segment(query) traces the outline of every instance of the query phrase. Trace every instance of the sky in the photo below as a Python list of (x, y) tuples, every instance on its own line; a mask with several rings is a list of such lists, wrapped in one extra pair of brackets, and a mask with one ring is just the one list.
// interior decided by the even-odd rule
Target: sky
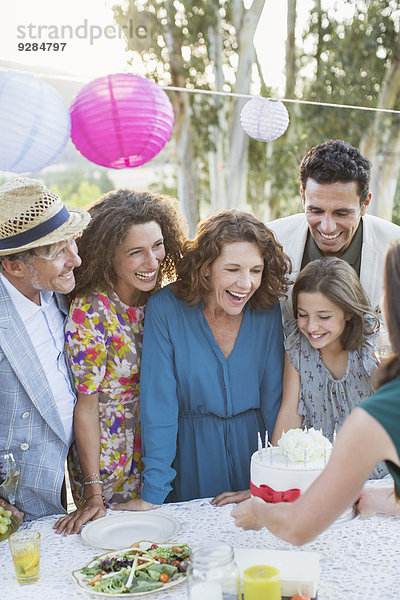
[[(29, 65), (36, 65), (68, 72), (74, 77), (89, 80), (102, 75), (126, 70), (129, 54), (125, 50), (125, 41), (121, 31), (114, 23), (111, 8), (112, 0), (69, 0), (65, 2), (58, 0), (19, 0), (14, 3), (8, 0), (6, 5), (4, 1), (0, 10), (0, 58)], [(286, 0), (267, 0), (255, 37), (255, 45), (267, 85), (283, 90), (284, 84), (284, 75), (283, 71), (285, 52), (286, 24)], [(298, 26), (301, 28), (313, 4), (313, 0), (302, 0), (298, 4)], [(53, 43), (51, 47), (42, 45), (44, 41)], [(38, 43), (38, 49), (28, 45)]]

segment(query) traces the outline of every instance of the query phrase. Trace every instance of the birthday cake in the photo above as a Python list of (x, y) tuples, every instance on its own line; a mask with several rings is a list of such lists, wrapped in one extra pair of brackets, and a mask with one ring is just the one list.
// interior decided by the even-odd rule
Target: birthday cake
[(277, 447), (270, 446), (263, 448), (259, 446), (259, 450), (251, 456), (251, 495), (261, 497), (268, 502), (290, 502), (295, 500), (304, 493), (320, 474), (326, 465), (330, 455), (332, 445), (328, 439), (323, 436), (321, 432), (312, 428), (308, 430), (292, 429), (282, 435)]

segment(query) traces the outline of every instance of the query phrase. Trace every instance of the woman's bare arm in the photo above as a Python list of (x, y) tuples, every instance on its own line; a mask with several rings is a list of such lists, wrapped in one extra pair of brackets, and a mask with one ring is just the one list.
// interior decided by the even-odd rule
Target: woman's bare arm
[[(74, 413), (74, 426), (75, 440), (78, 452), (81, 470), (83, 479), (92, 474), (99, 472), (100, 454), (100, 434), (98, 393), (89, 395), (78, 392)], [(71, 533), (79, 533), (80, 529), (87, 522), (105, 516), (106, 512), (103, 502), (101, 483), (84, 486), (84, 495), (86, 502), (82, 507), (59, 519), (55, 525), (56, 533), (63, 533), (67, 535)]]

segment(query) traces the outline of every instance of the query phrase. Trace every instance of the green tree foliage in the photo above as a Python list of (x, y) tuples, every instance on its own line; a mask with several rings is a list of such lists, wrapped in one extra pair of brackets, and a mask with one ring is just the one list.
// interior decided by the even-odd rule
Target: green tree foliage
[[(234, 51), (235, 38), (226, 20), (229, 1), (223, 0), (212, 2), (205, 0), (174, 2), (170, 0), (144, 0), (140, 2), (130, 0), (124, 7), (115, 6), (113, 10), (116, 22), (125, 29), (128, 49), (135, 51), (140, 55), (147, 77), (163, 85), (210, 90), (213, 84), (212, 50), (208, 31), (216, 26), (221, 10), (224, 35), (223, 53), (227, 64)], [(183, 96), (170, 92), (170, 97), (175, 113), (178, 118), (174, 128), (179, 127), (179, 115), (183, 102), (187, 102), (185, 109), (190, 112), (190, 150), (196, 162), (196, 187), (197, 197), (195, 201), (198, 210), (201, 198), (208, 198), (208, 183), (205, 154), (213, 147), (209, 132), (210, 128), (217, 123), (216, 107), (211, 97), (203, 95), (199, 98), (194, 94)], [(127, 35), (132, 29), (143, 33), (139, 35)]]
[[(393, 52), (397, 44), (396, 21), (399, 15), (397, 7), (398, 3), (379, 0), (368, 0), (354, 3), (346, 2), (353, 7), (353, 15), (345, 20), (334, 11), (323, 10), (320, 16), (316, 10), (312, 11), (310, 25), (303, 38), (304, 44), (314, 41), (314, 54), (309, 55), (303, 54), (301, 58), (302, 66), (307, 67), (314, 62), (315, 76), (310, 82), (304, 81), (304, 96), (309, 100), (370, 107), (376, 107), (385, 73), (393, 56)], [(363, 132), (370, 127), (374, 119), (374, 113), (354, 110), (309, 106), (302, 107), (302, 119), (306, 133), (311, 137), (329, 138), (333, 132), (335, 137), (347, 140), (355, 145), (359, 144)]]
[(60, 172), (45, 174), (44, 183), (53, 191), (59, 195), (67, 206), (82, 208), (86, 209), (94, 202), (100, 198), (105, 193), (115, 188), (105, 169), (103, 170), (96, 170), (88, 172), (82, 169), (71, 169)]
[[(316, 1), (307, 27), (302, 38), (301, 50), (298, 54), (298, 73), (296, 89), (297, 97), (317, 102), (372, 107), (377, 106), (385, 75), (399, 47), (398, 39), (399, 5), (398, 0), (361, 0), (357, 2), (342, 2), (340, 8), (324, 8), (324, 2)], [(343, 139), (358, 147), (364, 134), (374, 126), (375, 112), (322, 106), (302, 105), (296, 115), (299, 121), (296, 125), (299, 133), (295, 142), (288, 145), (283, 137), (275, 143), (270, 168), (274, 174), (271, 186), (271, 207), (275, 216), (282, 216), (298, 209), (298, 196), (294, 195), (298, 187), (298, 181), (295, 177), (301, 158), (310, 147), (328, 139)], [(389, 117), (391, 127), (399, 128), (399, 116)], [(398, 218), (399, 208), (395, 208), (394, 220)]]

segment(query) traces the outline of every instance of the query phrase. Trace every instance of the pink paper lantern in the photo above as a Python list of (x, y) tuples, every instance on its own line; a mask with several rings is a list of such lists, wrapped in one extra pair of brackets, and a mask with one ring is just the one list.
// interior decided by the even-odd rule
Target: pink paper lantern
[(71, 138), (77, 149), (89, 160), (99, 165), (116, 169), (139, 166), (149, 161), (159, 153), (171, 136), (174, 122), (174, 114), (172, 105), (166, 93), (154, 82), (139, 75), (120, 73), (106, 76), (94, 80), (80, 90), (71, 105)]

